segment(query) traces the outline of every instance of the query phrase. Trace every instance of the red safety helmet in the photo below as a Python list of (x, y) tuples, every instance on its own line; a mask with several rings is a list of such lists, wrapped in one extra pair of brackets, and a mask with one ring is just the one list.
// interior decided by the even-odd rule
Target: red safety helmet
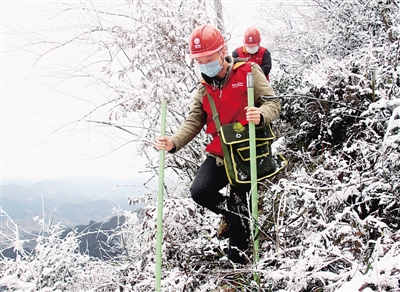
[(250, 27), (245, 31), (243, 43), (248, 47), (259, 46), (261, 42), (261, 38), (260, 33), (258, 29), (254, 27)]
[(198, 27), (194, 29), (191, 35), (189, 43), (190, 51), (191, 55), (190, 56), (191, 59), (207, 56), (213, 54), (217, 52), (223, 48), (225, 44), (223, 37), (219, 30), (215, 27), (209, 24), (205, 24)]

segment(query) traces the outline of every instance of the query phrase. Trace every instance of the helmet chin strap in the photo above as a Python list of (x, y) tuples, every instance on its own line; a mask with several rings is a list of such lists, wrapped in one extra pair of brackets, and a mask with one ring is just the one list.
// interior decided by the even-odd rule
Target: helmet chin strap
[(224, 62), (224, 56), (223, 58), (222, 54), (220, 50), (218, 53), (223, 62)]
[(222, 68), (223, 71), (225, 64), (225, 60), (224, 55), (223, 57), (221, 51), (218, 52), (220, 57), (222, 61), (223, 70)]
[[(216, 76), (216, 77), (218, 80), (218, 84), (215, 83), (215, 76), (213, 79), (214, 91), (216, 87), (220, 88), (222, 82), (227, 76), (227, 74), (231, 65), (229, 62), (226, 68), (225, 67), (225, 59), (222, 55), (220, 50), (219, 53), (219, 54), (222, 60), (223, 64), (222, 63), (223, 69), (222, 67), (221, 71), (225, 70), (225, 72), (224, 77), (220, 77)], [(222, 90), (221, 93), (222, 95)]]

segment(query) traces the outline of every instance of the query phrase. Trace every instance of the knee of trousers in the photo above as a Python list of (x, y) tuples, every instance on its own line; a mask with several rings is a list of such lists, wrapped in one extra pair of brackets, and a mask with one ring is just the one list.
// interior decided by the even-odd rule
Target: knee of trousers
[(193, 189), (193, 187), (190, 191), (191, 196), (194, 201), (200, 205), (204, 205), (204, 204), (207, 200), (207, 193), (197, 189)]

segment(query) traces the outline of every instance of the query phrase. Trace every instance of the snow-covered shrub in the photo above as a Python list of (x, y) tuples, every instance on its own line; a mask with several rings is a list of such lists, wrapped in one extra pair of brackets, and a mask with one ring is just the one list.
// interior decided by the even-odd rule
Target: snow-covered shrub
[[(398, 47), (399, 37), (399, 12), (397, 1), (338, 1), (318, 0), (318, 22), (306, 21), (311, 25), (281, 32), (270, 48), (278, 69), (272, 77), (272, 84), (282, 103), (281, 119), (274, 125), (284, 138), (280, 149), (289, 160), (290, 166), (259, 188), (259, 222), (254, 222), (260, 229), (260, 259), (257, 265), (252, 266), (252, 252), (248, 252), (250, 263), (244, 266), (237, 266), (224, 259), (227, 240), (217, 241), (215, 232), (219, 218), (209, 211), (196, 206), (187, 193), (191, 181), (204, 154), (203, 149), (207, 139), (203, 132), (181, 152), (166, 157), (168, 175), (164, 205), (162, 275), (162, 291), (175, 291), (398, 291), (400, 284), (399, 178), (400, 174), (400, 120)], [(99, 81), (112, 90), (112, 108), (109, 119), (110, 125), (120, 127), (141, 141), (140, 149), (148, 160), (146, 168), (155, 173), (158, 166), (157, 155), (147, 143), (152, 140), (159, 125), (159, 101), (165, 97), (168, 101), (167, 133), (173, 133), (189, 111), (191, 92), (198, 80), (195, 69), (186, 57), (188, 36), (195, 25), (207, 20), (206, 1), (191, 2), (161, 1), (132, 1), (133, 14), (122, 18), (129, 23), (112, 20), (113, 25), (106, 28), (97, 23), (91, 25), (106, 34), (94, 42), (113, 56), (106, 63)], [(157, 214), (156, 193), (150, 192), (142, 198), (146, 204), (140, 215), (128, 212), (123, 214), (125, 220), (108, 239), (109, 245), (118, 249), (118, 256), (99, 261), (77, 251), (79, 236), (73, 232), (61, 239), (61, 225), (44, 226), (32, 253), (24, 250), (16, 225), (6, 237), (19, 256), (14, 260), (3, 256), (0, 266), (2, 287), (12, 290), (117, 291), (154, 291)], [(118, 122), (128, 115), (139, 116), (135, 131)], [(85, 10), (90, 13), (118, 16), (107, 9)], [(140, 74), (139, 84), (131, 84), (132, 74)], [(254, 280), (254, 274), (259, 276), (259, 285)]]
[[(91, 291), (92, 287), (97, 287), (108, 280), (103, 281), (101, 277), (107, 274), (110, 276), (114, 274), (112, 270), (102, 271), (103, 269), (96, 259), (90, 259), (88, 255), (79, 253), (79, 240), (76, 233), (72, 232), (68, 234), (65, 238), (61, 237), (63, 230), (60, 224), (52, 225), (46, 224), (44, 218), (38, 220), (41, 228), (41, 232), (36, 238), (36, 243), (34, 248), (30, 251), (24, 249), (22, 245), (14, 245), (15, 259), (4, 256), (4, 250), (1, 251), (0, 278), (0, 288), (9, 291)], [(12, 240), (17, 243), (22, 241), (17, 232), (13, 234), (17, 236)], [(19, 228), (15, 223), (8, 226), (13, 230), (19, 230)]]

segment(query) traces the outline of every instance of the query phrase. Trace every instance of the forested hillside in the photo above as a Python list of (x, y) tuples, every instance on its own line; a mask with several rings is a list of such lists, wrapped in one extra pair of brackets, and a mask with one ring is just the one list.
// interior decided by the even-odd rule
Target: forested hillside
[[(304, 2), (293, 20), (292, 15), (274, 14), (277, 19), (283, 17), (283, 25), (277, 30), (270, 31), (262, 19), (271, 19), (271, 10), (267, 1), (260, 6), (259, 13), (254, 19), (268, 36), (274, 64), (271, 83), (282, 104), (281, 117), (272, 125), (277, 137), (273, 147), (288, 159), (289, 166), (272, 179), (261, 183), (259, 189), (259, 220), (255, 223), (260, 229), (260, 259), (257, 265), (252, 265), (252, 252), (248, 253), (249, 265), (235, 265), (226, 259), (227, 240), (218, 240), (215, 233), (220, 218), (207, 210), (198, 207), (188, 195), (191, 180), (204, 156), (203, 149), (207, 138), (204, 132), (177, 154), (166, 156), (166, 184), (164, 202), (162, 276), (162, 291), (400, 291), (400, 76), (400, 22), (399, 1), (314, 0)], [(148, 158), (147, 168), (157, 174), (158, 168), (158, 152), (147, 142), (154, 139), (160, 126), (160, 100), (168, 99), (167, 132), (173, 134), (189, 110), (193, 88), (199, 80), (197, 70), (187, 59), (187, 41), (193, 27), (206, 22), (223, 24), (213, 5), (219, 1), (171, 1), (123, 1), (119, 7), (102, 5), (65, 8), (64, 13), (80, 8), (85, 20), (79, 28), (79, 37), (68, 40), (97, 48), (91, 59), (98, 54), (110, 53), (99, 72), (95, 66), (80, 67), (75, 71), (112, 92), (109, 101), (110, 112), (102, 122), (138, 144), (138, 153)], [(97, 259), (79, 251), (78, 234), (72, 231), (64, 239), (61, 224), (48, 225), (43, 217), (38, 222), (42, 229), (33, 252), (27, 254), (12, 218), (7, 218), (7, 227), (13, 232), (6, 241), (19, 255), (16, 260), (3, 258), (0, 264), (0, 290), (19, 291), (154, 291), (157, 208), (157, 190), (145, 194), (140, 200), (145, 206), (140, 214), (115, 209), (116, 218), (123, 216), (124, 221), (107, 240), (119, 251), (111, 258)], [(125, 123), (124, 116), (136, 116), (140, 122), (133, 126)], [(134, 84), (130, 78), (135, 74), (141, 75), (140, 82)], [(86, 119), (80, 119), (75, 126), (79, 126)], [(259, 276), (259, 283), (253, 280), (255, 274)]]

